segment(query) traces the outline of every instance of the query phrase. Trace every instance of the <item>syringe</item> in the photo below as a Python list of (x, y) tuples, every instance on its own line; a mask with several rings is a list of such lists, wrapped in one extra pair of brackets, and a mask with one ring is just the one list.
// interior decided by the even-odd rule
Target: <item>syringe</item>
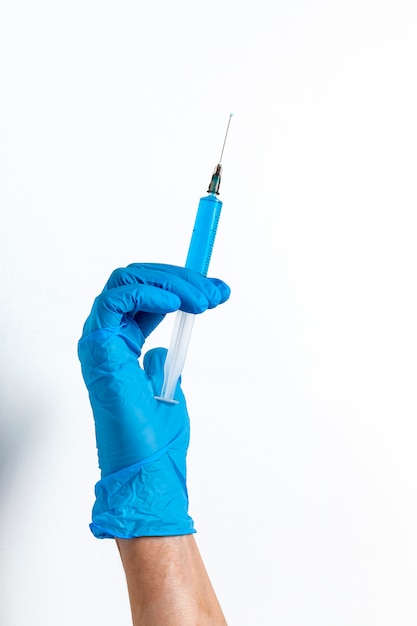
[[(231, 119), (234, 114), (230, 114), (219, 161), (215, 168), (207, 191), (209, 195), (200, 199), (186, 262), (185, 267), (198, 272), (204, 276), (207, 275), (223, 202), (218, 199), (222, 168), (222, 159)], [(176, 316), (164, 369), (164, 380), (160, 396), (154, 396), (158, 400), (175, 403), (174, 396), (178, 380), (183, 369), (194, 322), (195, 315), (178, 311)]]

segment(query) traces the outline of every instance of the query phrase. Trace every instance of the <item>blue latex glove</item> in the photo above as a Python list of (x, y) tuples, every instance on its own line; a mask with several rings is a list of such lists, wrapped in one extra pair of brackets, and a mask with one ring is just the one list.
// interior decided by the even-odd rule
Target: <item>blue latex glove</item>
[(154, 396), (159, 394), (162, 386), (166, 349), (153, 349), (145, 355), (142, 369), (137, 362), (145, 339), (162, 320), (166, 313), (180, 309), (189, 313), (200, 313), (227, 300), (230, 294), (229, 286), (217, 279), (208, 279), (189, 269), (159, 264), (133, 264), (113, 272), (103, 291), (96, 299), (84, 327), (78, 350), (83, 376), (87, 387), (94, 416), (99, 463), (102, 479), (96, 484), (96, 500), (93, 510), (92, 533), (98, 537), (122, 537), (180, 535), (194, 532), (193, 520), (188, 516), (188, 498), (186, 486), (186, 457), (189, 441), (189, 420), (184, 396), (178, 383), (175, 397), (179, 404), (156, 401)]

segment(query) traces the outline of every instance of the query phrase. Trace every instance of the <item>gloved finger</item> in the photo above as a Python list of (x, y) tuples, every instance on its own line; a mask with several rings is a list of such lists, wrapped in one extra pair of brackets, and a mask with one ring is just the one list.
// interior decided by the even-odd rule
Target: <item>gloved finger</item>
[(212, 308), (224, 302), (230, 297), (231, 289), (225, 282), (218, 278), (206, 277), (199, 273), (188, 268), (167, 264), (148, 264), (132, 264), (128, 267), (139, 265), (142, 267), (147, 267), (160, 268), (162, 271), (176, 275), (194, 286), (205, 295), (209, 303), (208, 308)]
[(167, 354), (167, 349), (163, 348), (154, 348), (145, 353), (143, 360), (143, 368), (147, 376), (152, 380), (155, 393), (159, 393), (162, 387), (164, 376), (164, 367)]
[(173, 272), (166, 271), (153, 264), (148, 264), (148, 266), (141, 265), (129, 266), (126, 268), (120, 268), (114, 271), (104, 289), (104, 291), (108, 291), (114, 288), (122, 285), (135, 284), (140, 284), (152, 286), (164, 291), (167, 291), (177, 295), (180, 300), (179, 308), (189, 313), (200, 313), (206, 310), (210, 304), (208, 298), (206, 297), (207, 289), (203, 291), (197, 288)]
[[(144, 355), (143, 362), (143, 368), (146, 374), (151, 381), (155, 395), (159, 395), (161, 391), (164, 379), (164, 367), (168, 350), (164, 348), (153, 348)], [(181, 401), (183, 398), (183, 393), (181, 389), (178, 389), (180, 383), (178, 383), (177, 390), (175, 394), (176, 400)]]
[(228, 300), (230, 296), (231, 292), (231, 290), (229, 286), (223, 281), (219, 279), (215, 278), (210, 278), (207, 280), (209, 280), (215, 285), (218, 290), (220, 294), (220, 299), (221, 297), (219, 304), (221, 304)]
[(99, 329), (119, 326), (124, 315), (128, 314), (132, 317), (140, 311), (158, 314), (164, 314), (178, 310), (181, 302), (176, 294), (152, 286), (141, 284), (119, 286), (107, 291), (104, 291), (95, 299), (91, 313), (84, 327), (84, 335)]
[(200, 313), (209, 308), (213, 308), (224, 301), (224, 291), (227, 292), (228, 288), (223, 282), (217, 279), (213, 280), (187, 268), (166, 264), (150, 264), (146, 263), (140, 264), (135, 263), (129, 265), (126, 270), (133, 272), (136, 280), (142, 280), (148, 284), (153, 284), (160, 287), (175, 292), (181, 299), (181, 310), (191, 313)]

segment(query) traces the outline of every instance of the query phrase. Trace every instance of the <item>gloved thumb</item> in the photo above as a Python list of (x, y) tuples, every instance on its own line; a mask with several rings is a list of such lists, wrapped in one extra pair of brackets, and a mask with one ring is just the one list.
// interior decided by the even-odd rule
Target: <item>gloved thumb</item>
[(164, 366), (166, 358), (167, 352), (167, 348), (153, 348), (147, 352), (144, 356), (143, 363), (143, 367), (147, 375), (151, 378), (158, 378), (163, 377)]
[(167, 348), (153, 348), (144, 355), (143, 363), (143, 367), (146, 374), (151, 379), (155, 394), (159, 394), (161, 392), (164, 376), (164, 367), (167, 354)]
[[(143, 368), (146, 374), (151, 381), (155, 395), (159, 396), (161, 392), (164, 380), (164, 368), (168, 350), (165, 348), (153, 348), (144, 355), (143, 364)], [(179, 400), (182, 395), (181, 390), (178, 390), (178, 383), (176, 395), (179, 393), (179, 397), (175, 398)]]

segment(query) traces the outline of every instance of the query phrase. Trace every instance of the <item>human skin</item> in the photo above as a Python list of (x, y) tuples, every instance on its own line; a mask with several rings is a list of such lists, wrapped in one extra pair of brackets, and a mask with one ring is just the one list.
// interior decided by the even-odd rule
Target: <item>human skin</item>
[(142, 537), (130, 539), (116, 539), (125, 572), (128, 589), (133, 622), (133, 626), (228, 626), (208, 576), (194, 537), (190, 535), (159, 537)]

